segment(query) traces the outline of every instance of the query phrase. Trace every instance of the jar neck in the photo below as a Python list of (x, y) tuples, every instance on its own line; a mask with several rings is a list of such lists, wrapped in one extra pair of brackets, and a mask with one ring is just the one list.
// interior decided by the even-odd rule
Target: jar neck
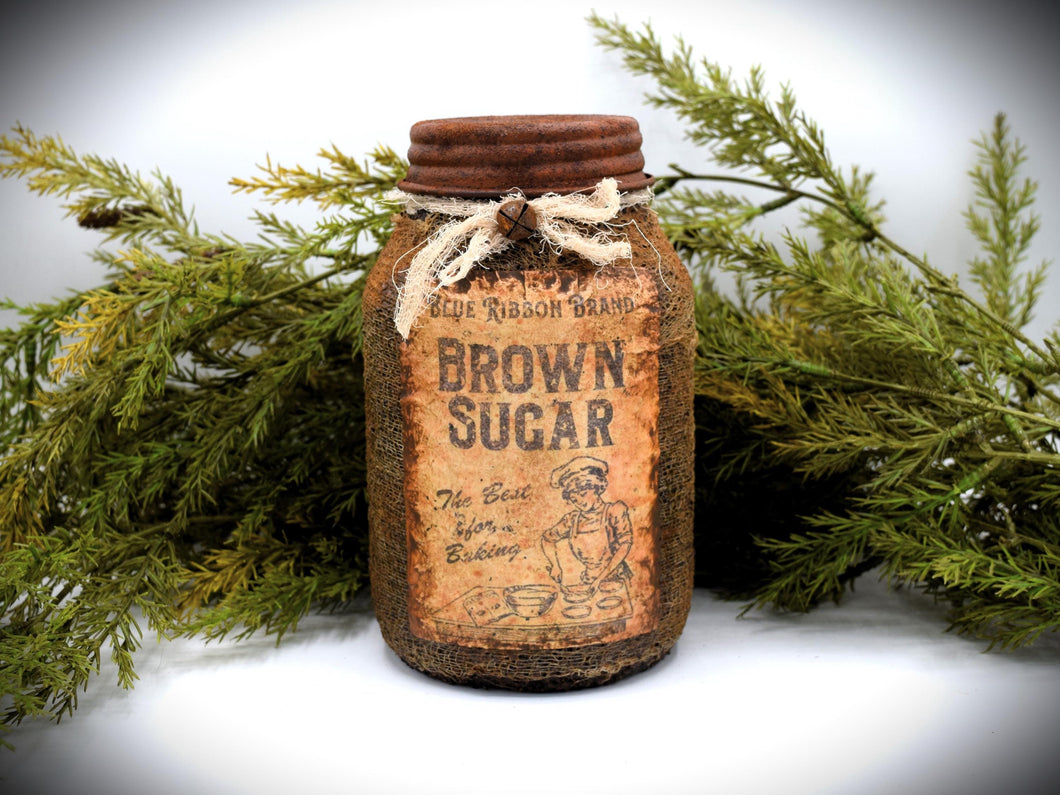
[[(506, 249), (519, 239), (535, 236), (555, 252), (571, 252), (599, 267), (630, 258), (632, 249), (627, 235), (619, 228), (618, 215), (626, 207), (636, 206), (631, 201), (646, 204), (651, 198), (650, 188), (622, 195), (614, 178), (601, 179), (592, 194), (547, 195), (530, 200), (514, 194), (504, 202), (458, 200), (442, 197), (436, 201), (413, 195), (408, 199), (420, 209), (440, 214), (448, 211), (452, 219), (433, 232), (424, 244), (413, 254), (395, 313), (396, 328), (404, 339), (436, 290), (460, 281), (481, 262)], [(516, 230), (525, 230), (526, 234), (513, 235)]]
[[(529, 197), (520, 191), (515, 191), (503, 196), (474, 198), (412, 193), (400, 189), (392, 190), (387, 194), (386, 199), (402, 207), (407, 214), (426, 213), (454, 218), (467, 218), (481, 213), (488, 207), (498, 207), (507, 201), (525, 199), (532, 205), (538, 199), (562, 198), (566, 196), (591, 196), (595, 187), (586, 191), (580, 191), (576, 194), (547, 194), (535, 198)], [(639, 189), (619, 192), (619, 209), (623, 210), (630, 207), (649, 205), (655, 196), (649, 187)]]

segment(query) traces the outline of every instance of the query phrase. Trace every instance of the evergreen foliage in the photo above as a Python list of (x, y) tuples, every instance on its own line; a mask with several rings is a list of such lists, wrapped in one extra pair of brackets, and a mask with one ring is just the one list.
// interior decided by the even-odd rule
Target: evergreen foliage
[[(741, 287), (733, 300), (705, 286), (701, 293), (697, 374), (701, 429), (698, 514), (717, 558), (706, 563), (715, 575), (731, 560), (745, 576), (721, 584), (751, 596), (752, 605), (801, 610), (839, 596), (858, 575), (877, 566), (891, 584), (919, 586), (951, 603), (954, 629), (1012, 648), (1060, 627), (1060, 453), (1060, 333), (1036, 344), (1022, 332), (1039, 298), (1046, 265), (1025, 270), (1023, 260), (1039, 222), (1032, 211), (1035, 183), (1018, 175), (1025, 155), (1001, 114), (977, 145), (979, 163), (970, 174), (977, 193), (965, 219), (982, 252), (970, 265), (974, 293), (885, 235), (881, 203), (870, 198), (871, 175), (854, 168), (844, 175), (831, 163), (820, 128), (801, 111), (787, 86), (773, 102), (757, 69), (740, 85), (720, 65), (696, 59), (682, 42), (668, 55), (648, 26), (642, 32), (593, 16), (600, 44), (620, 52), (629, 71), (654, 79), (649, 103), (674, 111), (694, 140), (728, 173), (699, 176), (682, 167), (662, 180), (659, 209), (674, 245), (696, 271), (733, 270)], [(755, 229), (754, 220), (791, 203), (802, 207), (801, 234), (789, 230), (777, 245)], [(751, 498), (733, 506), (730, 496), (771, 493), (796, 511), (783, 517), (770, 505), (759, 534)], [(763, 204), (723, 191), (706, 193), (697, 182), (737, 183), (779, 195)]]
[(56, 138), (39, 138), (17, 127), (0, 141), (0, 173), (24, 177), (32, 191), (62, 195), (70, 215), (122, 246), (118, 253), (97, 253), (109, 270), (102, 285), (54, 303), (24, 308), (22, 326), (0, 332), (3, 380), (0, 398), (4, 454), (0, 467), (0, 682), (6, 724), (34, 715), (71, 713), (81, 689), (106, 652), (114, 658), (123, 687), (134, 681), (133, 655), (143, 636), (138, 617), (162, 635), (243, 636), (260, 629), (282, 636), (311, 608), (342, 605), (366, 582), (363, 402), (359, 307), (363, 277), (388, 234), (390, 211), (376, 201), (405, 173), (404, 161), (383, 148), (362, 165), (335, 152), (322, 152), (330, 167), (323, 174), (266, 165), (263, 177), (234, 183), (237, 189), (262, 191), (275, 200), (310, 199), (338, 211), (307, 231), (259, 211), (260, 240), (250, 243), (200, 232), (172, 182), (159, 175), (146, 179), (113, 161), (78, 155)]
[[(100, 286), (46, 303), (18, 308), (25, 320), (0, 334), (0, 725), (73, 713), (80, 691), (109, 653), (126, 688), (136, 679), (133, 661), (144, 631), (215, 638), (263, 631), (283, 636), (311, 609), (340, 607), (367, 583), (360, 296), (364, 276), (388, 236), (390, 210), (380, 199), (405, 174), (404, 160), (382, 147), (361, 163), (334, 149), (320, 152), (327, 168), (315, 171), (266, 163), (258, 176), (231, 184), (275, 202), (313, 200), (322, 214), (314, 229), (300, 228), (267, 211), (255, 214), (261, 237), (251, 243), (200, 231), (173, 182), (158, 173), (146, 178), (115, 161), (77, 154), (61, 141), (16, 127), (0, 140), (0, 175), (24, 178), (31, 191), (60, 196), (77, 223), (102, 235)], [(655, 81), (650, 103), (673, 112), (724, 173), (702, 174), (677, 166), (657, 182), (657, 208), (675, 246), (698, 276), (697, 491), (699, 582), (757, 605), (802, 610), (840, 595), (858, 575), (876, 568), (893, 584), (917, 586), (951, 603), (954, 628), (1009, 648), (1060, 627), (1059, 335), (1033, 342), (1022, 331), (1035, 308), (1046, 269), (1025, 267), (1024, 258), (1039, 222), (1033, 213), (1034, 183), (1019, 176), (1025, 155), (1001, 116), (978, 143), (979, 165), (970, 173), (978, 195), (965, 220), (982, 253), (970, 264), (974, 293), (887, 237), (869, 173), (833, 166), (820, 132), (786, 87), (771, 101), (758, 69), (743, 84), (681, 43), (668, 55), (654, 34), (593, 16), (599, 42), (620, 52), (629, 71)], [(801, 208), (801, 228), (772, 243), (754, 224), (789, 204)], [(710, 285), (717, 268), (736, 273), (737, 296), (724, 296)], [(731, 186), (769, 194), (763, 203), (725, 189)]]

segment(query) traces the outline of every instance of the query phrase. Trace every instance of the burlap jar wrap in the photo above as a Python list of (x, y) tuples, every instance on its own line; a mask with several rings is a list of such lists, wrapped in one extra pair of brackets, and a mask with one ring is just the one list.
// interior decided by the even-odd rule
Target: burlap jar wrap
[[(519, 241), (504, 240), (455, 283), (440, 289), (433, 275), (429, 300), (404, 339), (395, 322), (414, 255), (454, 223), (453, 216), (411, 200), (368, 278), (363, 297), (371, 586), (375, 611), (386, 642), (410, 666), (447, 682), (533, 691), (561, 690), (602, 684), (647, 668), (668, 653), (684, 627), (692, 593), (693, 469), (692, 359), (696, 339), (691, 281), (645, 201), (621, 207), (606, 224), (584, 228), (585, 237), (628, 244), (627, 255), (604, 265), (531, 234)], [(415, 195), (463, 196), (486, 202), (518, 192), (528, 197), (589, 192), (611, 177), (628, 196), (647, 187), (636, 121), (623, 117), (484, 117), (423, 123), (414, 127), (409, 177), (400, 187)], [(600, 556), (610, 571), (596, 571), (584, 557), (559, 559), (578, 532), (574, 515), (599, 516), (611, 543)], [(608, 498), (578, 515), (575, 490)], [(648, 345), (615, 338), (617, 329), (648, 335)], [(519, 290), (524, 301), (494, 299), (493, 290)], [(484, 328), (502, 335), (494, 348), (484, 342)], [(549, 399), (520, 404), (533, 387)], [(551, 328), (549, 344), (532, 344), (534, 335)], [(634, 298), (607, 296), (624, 285)], [(536, 456), (551, 456), (548, 465), (526, 464)], [(554, 428), (542, 417), (560, 407)], [(560, 352), (573, 375), (560, 373)], [(647, 465), (627, 467), (623, 455)], [(589, 391), (561, 394), (573, 385)], [(613, 149), (636, 150), (631, 158)]]

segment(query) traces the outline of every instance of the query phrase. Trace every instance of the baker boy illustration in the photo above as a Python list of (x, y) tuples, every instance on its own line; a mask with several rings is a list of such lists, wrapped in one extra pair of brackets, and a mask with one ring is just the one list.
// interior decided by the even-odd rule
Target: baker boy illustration
[(579, 456), (553, 470), (550, 477), (550, 486), (562, 490), (563, 499), (574, 508), (541, 535), (541, 548), (548, 562), (547, 573), (560, 587), (566, 601), (576, 602), (590, 599), (604, 580), (619, 580), (628, 582), (633, 574), (625, 561), (634, 541), (628, 506), (622, 501), (607, 502), (602, 496), (607, 487), (608, 463), (592, 456)]

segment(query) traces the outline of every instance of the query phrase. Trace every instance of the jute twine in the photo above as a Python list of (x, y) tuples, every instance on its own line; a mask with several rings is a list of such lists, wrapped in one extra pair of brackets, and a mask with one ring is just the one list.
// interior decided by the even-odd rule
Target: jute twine
[[(486, 201), (415, 195), (396, 190), (387, 194), (387, 199), (402, 204), (407, 212), (425, 211), (455, 217), (434, 233), (413, 256), (395, 305), (394, 322), (402, 338), (407, 339), (417, 319), (439, 289), (460, 281), (476, 266), (513, 244), (500, 230), (495, 219), (498, 208), (507, 201), (523, 198), (519, 193), (513, 193), (498, 200)], [(630, 242), (611, 222), (623, 208), (652, 201), (650, 188), (621, 194), (614, 178), (600, 180), (591, 194), (549, 194), (527, 201), (537, 215), (536, 233), (557, 253), (574, 252), (598, 267), (631, 257)]]

